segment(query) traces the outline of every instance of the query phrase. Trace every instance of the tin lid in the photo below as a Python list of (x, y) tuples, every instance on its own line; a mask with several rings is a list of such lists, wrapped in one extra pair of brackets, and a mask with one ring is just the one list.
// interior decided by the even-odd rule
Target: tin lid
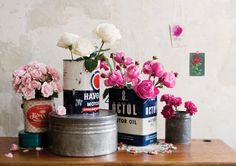
[(117, 117), (117, 115), (115, 111), (110, 110), (100, 109), (99, 111), (93, 114), (71, 114), (62, 116), (58, 115), (57, 115), (55, 111), (50, 112), (49, 115), (49, 121), (51, 122), (73, 124), (93, 124), (116, 123)]

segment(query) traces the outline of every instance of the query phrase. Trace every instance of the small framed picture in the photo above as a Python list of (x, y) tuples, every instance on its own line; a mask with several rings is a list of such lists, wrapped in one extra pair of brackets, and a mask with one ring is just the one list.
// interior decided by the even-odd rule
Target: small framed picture
[(185, 45), (184, 40), (184, 29), (182, 25), (176, 24), (171, 24), (173, 25), (169, 25), (170, 35), (171, 39), (171, 43), (172, 47), (183, 47)]
[(190, 57), (189, 61), (190, 65), (189, 66), (190, 76), (204, 76), (205, 74), (205, 53), (195, 52), (197, 53), (190, 53)]

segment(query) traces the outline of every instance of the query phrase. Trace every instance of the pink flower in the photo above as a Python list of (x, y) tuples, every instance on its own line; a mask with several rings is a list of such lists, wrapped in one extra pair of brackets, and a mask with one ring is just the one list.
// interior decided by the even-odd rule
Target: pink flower
[(151, 67), (151, 61), (146, 61), (143, 66), (143, 70), (144, 74), (147, 74), (152, 75), (153, 73), (153, 71)]
[(42, 84), (41, 92), (44, 98), (45, 96), (46, 98), (52, 95), (53, 95), (53, 88), (49, 83), (45, 82)]
[(142, 81), (138, 84), (133, 87), (134, 90), (139, 97), (143, 99), (152, 99), (156, 97), (159, 93), (159, 90), (156, 88), (151, 80), (144, 80)]
[(172, 106), (167, 105), (165, 106), (164, 107), (161, 113), (164, 117), (164, 118), (169, 119), (171, 119), (173, 116), (174, 118), (175, 112), (172, 107)]
[(21, 88), (21, 90), (25, 99), (28, 100), (36, 98), (35, 97), (35, 90), (34, 89), (30, 89), (26, 87), (22, 87), (24, 88)]
[(163, 96), (162, 94), (160, 101), (163, 102), (163, 101), (168, 105), (172, 105), (172, 102), (174, 98), (174, 96), (170, 94), (164, 94)]
[(17, 144), (11, 144), (10, 151), (17, 151), (18, 149), (18, 148)]
[(35, 80), (34, 80), (29, 84), (28, 88), (33, 90), (38, 89), (39, 91), (41, 87), (41, 83)]
[(116, 86), (120, 87), (124, 86), (124, 80), (120, 71), (119, 70), (116, 70), (112, 71), (110, 74), (109, 72), (108, 79), (104, 81), (105, 85), (108, 86)]
[(109, 71), (109, 68), (106, 62), (107, 61), (101, 61), (100, 64), (100, 69), (103, 69), (107, 71), (108, 69)]
[(126, 76), (124, 76), (126, 81), (128, 82), (132, 82), (134, 80), (138, 80), (139, 78), (140, 72), (137, 66), (135, 65), (129, 65), (126, 70), (125, 75)]
[(177, 107), (181, 105), (182, 103), (182, 98), (180, 97), (174, 97), (173, 106)]
[(62, 91), (62, 87), (60, 83), (58, 82), (51, 81), (49, 84), (50, 84), (53, 89), (54, 92), (61, 92)]
[(194, 113), (198, 112), (197, 108), (194, 103), (190, 101), (186, 101), (184, 107), (185, 105), (186, 111), (187, 112), (191, 115), (196, 114)]
[(123, 52), (118, 52), (114, 55), (114, 59), (117, 63), (121, 63), (119, 64), (123, 63), (125, 55), (125, 53)]
[(178, 37), (182, 34), (183, 30), (183, 28), (181, 26), (177, 25), (172, 28), (172, 32), (173, 36)]
[(134, 63), (133, 59), (129, 57), (128, 57), (124, 59), (124, 65), (127, 66), (128, 66)]
[(43, 74), (40, 70), (36, 69), (32, 69), (34, 70), (30, 71), (31, 77), (34, 79), (41, 79), (43, 75)]
[(173, 88), (175, 86), (176, 82), (176, 78), (174, 73), (172, 72), (165, 72), (162, 77), (161, 76), (160, 82), (164, 83), (162, 84), (164, 85), (168, 88)]
[(22, 76), (21, 81), (24, 86), (27, 86), (31, 83), (32, 79), (31, 75), (29, 73), (25, 73), (25, 74), (26, 75)]
[(57, 115), (64, 116), (62, 115), (66, 115), (66, 108), (63, 106), (58, 106), (56, 110)]
[(48, 74), (50, 74), (51, 75), (53, 80), (56, 81), (57, 81), (61, 78), (60, 77), (56, 69), (50, 66), (47, 66), (47, 70)]
[(150, 64), (152, 71), (153, 75), (156, 77), (162, 77), (162, 75), (163, 75), (165, 71), (164, 72), (164, 68), (162, 64), (158, 62), (151, 62)]

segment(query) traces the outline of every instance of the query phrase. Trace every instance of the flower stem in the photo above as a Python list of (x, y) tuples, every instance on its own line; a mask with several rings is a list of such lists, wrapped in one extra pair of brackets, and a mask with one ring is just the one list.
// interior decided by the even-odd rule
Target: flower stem
[(102, 41), (102, 43), (96, 56), (96, 57), (99, 56), (100, 53), (104, 44), (104, 41)]
[(74, 60), (73, 57), (72, 50), (70, 48), (70, 50), (72, 61)]

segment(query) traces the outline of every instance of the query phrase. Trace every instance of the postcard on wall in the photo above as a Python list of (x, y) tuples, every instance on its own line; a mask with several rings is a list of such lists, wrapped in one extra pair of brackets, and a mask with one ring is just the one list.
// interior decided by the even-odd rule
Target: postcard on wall
[(169, 25), (169, 26), (171, 41), (172, 48), (173, 47), (181, 47), (185, 46), (184, 37), (184, 29), (183, 25), (176, 24), (173, 24)]
[(189, 58), (190, 62), (189, 60), (190, 65), (189, 66), (190, 76), (204, 76), (205, 74), (205, 53), (195, 52), (197, 53), (190, 53), (190, 60)]

